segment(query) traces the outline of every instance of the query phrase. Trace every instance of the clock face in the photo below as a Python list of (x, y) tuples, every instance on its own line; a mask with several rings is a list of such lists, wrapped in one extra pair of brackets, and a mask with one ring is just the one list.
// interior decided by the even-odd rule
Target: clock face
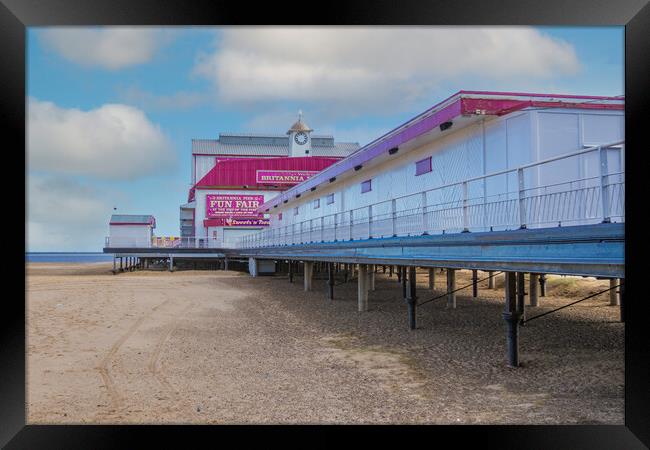
[(308, 139), (307, 135), (303, 132), (297, 132), (294, 138), (295, 142), (299, 145), (303, 145), (307, 143)]

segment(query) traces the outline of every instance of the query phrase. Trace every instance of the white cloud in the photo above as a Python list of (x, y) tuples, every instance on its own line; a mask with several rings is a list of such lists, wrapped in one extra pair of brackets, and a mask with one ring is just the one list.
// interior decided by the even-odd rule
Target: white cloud
[(107, 27), (99, 28), (65, 27), (58, 27), (43, 30), (40, 34), (41, 41), (71, 62), (84, 66), (98, 66), (106, 69), (115, 70), (147, 62), (151, 60), (159, 47), (169, 41), (171, 35), (169, 31), (144, 27)]
[(167, 170), (175, 164), (175, 155), (170, 142), (158, 125), (152, 123), (140, 109), (120, 104), (108, 104), (88, 111), (61, 108), (53, 103), (41, 101), (31, 98), (28, 105), (27, 143), (28, 163), (30, 170), (86, 175), (109, 179), (130, 179)]
[(73, 180), (56, 177), (45, 177), (30, 175), (27, 181), (27, 227), (26, 244), (28, 251), (97, 251), (102, 248), (104, 236), (108, 228), (108, 221), (113, 208), (102, 192)]
[[(393, 104), (397, 109), (419, 100), (444, 84), (452, 83), (460, 77), (470, 76), (500, 81), (522, 79), (551, 79), (556, 76), (576, 74), (581, 68), (573, 46), (530, 27), (264, 27), (260, 28), (228, 28), (221, 34), (214, 53), (199, 56), (194, 72), (213, 80), (222, 101), (242, 104), (263, 101), (285, 100), (327, 103), (337, 105), (349, 111), (365, 111), (378, 105)], [(469, 90), (473, 86), (458, 86)]]

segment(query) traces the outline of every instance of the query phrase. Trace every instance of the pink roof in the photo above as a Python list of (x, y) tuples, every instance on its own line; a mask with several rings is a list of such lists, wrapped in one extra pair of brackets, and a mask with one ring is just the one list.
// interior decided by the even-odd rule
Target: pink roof
[(256, 174), (258, 170), (280, 171), (287, 170), (313, 172), (319, 172), (342, 159), (331, 157), (279, 157), (273, 158), (261, 157), (259, 158), (217, 158), (215, 166), (190, 190), (189, 201), (193, 201), (195, 189), (201, 189), (235, 187), (241, 188), (245, 186), (252, 190), (282, 190), (292, 185), (282, 184), (275, 185), (265, 184), (258, 184)]
[(327, 169), (277, 196), (260, 206), (258, 212), (268, 212), (272, 207), (294, 199), (297, 195), (323, 184), (328, 183), (330, 179), (378, 157), (385, 157), (389, 149), (396, 147), (434, 129), (443, 123), (460, 116), (500, 116), (530, 107), (547, 108), (565, 108), (611, 110), (624, 110), (624, 97), (587, 96), (581, 95), (521, 93), (477, 91), (460, 91), (373, 141)]

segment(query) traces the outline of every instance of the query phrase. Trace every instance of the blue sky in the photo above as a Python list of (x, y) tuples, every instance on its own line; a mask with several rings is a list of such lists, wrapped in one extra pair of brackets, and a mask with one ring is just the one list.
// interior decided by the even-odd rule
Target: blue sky
[(169, 27), (105, 28), (29, 28), (27, 43), (28, 144), (27, 250), (32, 251), (100, 251), (108, 228), (108, 219), (115, 206), (120, 213), (153, 214), (157, 220), (156, 235), (178, 235), (178, 206), (186, 201), (190, 178), (191, 138), (217, 138), (219, 131), (284, 133), (302, 108), (306, 122), (320, 134), (333, 134), (337, 140), (366, 143), (460, 89), (611, 95), (624, 94), (624, 27), (289, 27)]

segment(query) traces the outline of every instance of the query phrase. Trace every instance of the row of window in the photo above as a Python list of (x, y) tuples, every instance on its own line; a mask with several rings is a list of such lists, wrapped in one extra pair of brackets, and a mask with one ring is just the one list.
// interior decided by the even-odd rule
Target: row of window
[[(416, 170), (415, 177), (432, 171), (432, 160), (431, 156), (416, 162)], [(361, 194), (372, 191), (372, 179), (361, 182)], [(326, 204), (334, 204), (334, 193), (327, 195), (326, 200)], [(313, 208), (316, 209), (320, 208), (320, 198), (313, 201)], [(294, 211), (294, 216), (299, 214), (299, 208), (295, 206)], [(282, 213), (279, 213), (278, 220), (282, 220)]]

